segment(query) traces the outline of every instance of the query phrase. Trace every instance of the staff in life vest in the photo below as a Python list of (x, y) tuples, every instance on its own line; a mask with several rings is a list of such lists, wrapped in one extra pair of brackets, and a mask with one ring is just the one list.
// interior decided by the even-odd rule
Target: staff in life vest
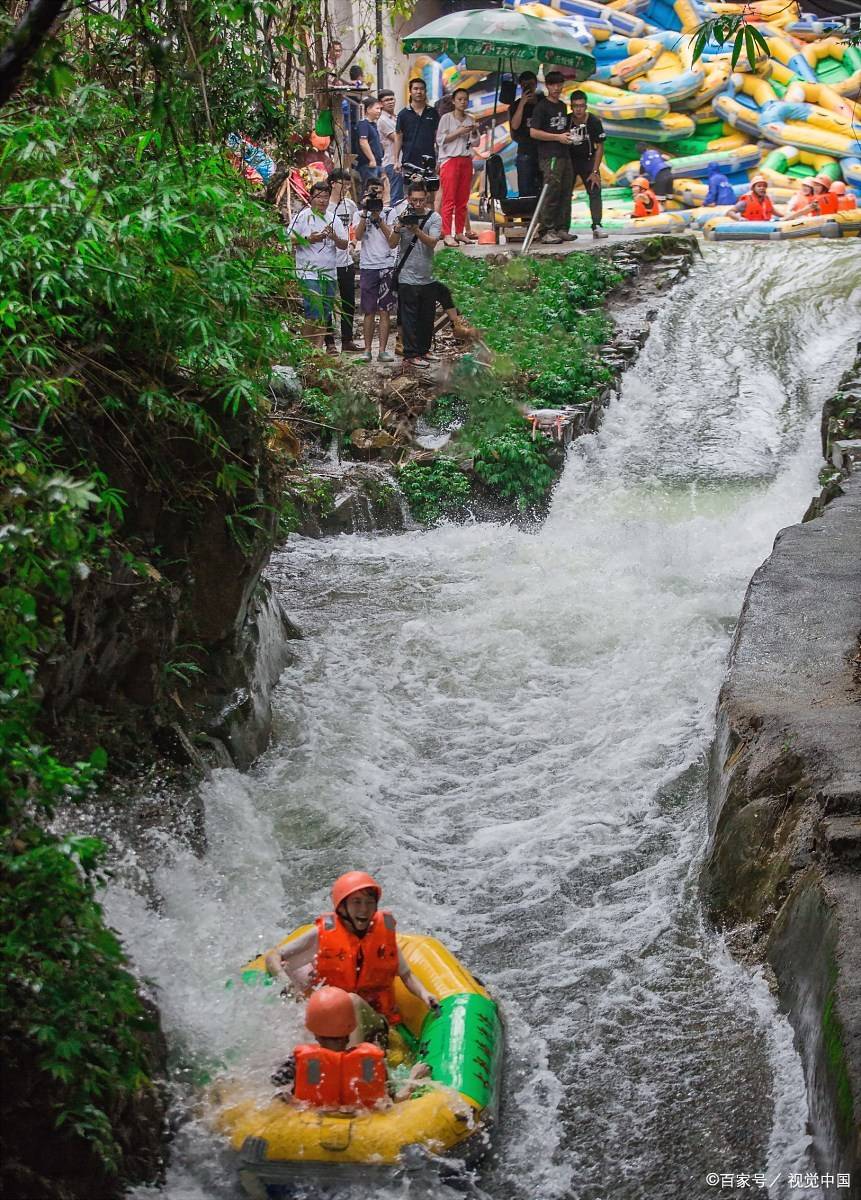
[(743, 195), (735, 205), (727, 211), (727, 216), (734, 220), (744, 219), (748, 221), (770, 221), (776, 216), (782, 216), (782, 211), (775, 207), (767, 193), (768, 181), (764, 175), (756, 175), (751, 182), (751, 190)]
[(662, 207), (646, 176), (638, 176), (633, 181), (632, 186), (634, 202), (633, 218), (643, 218), (658, 215), (662, 212)]
[(832, 183), (830, 187), (830, 192), (837, 197), (837, 205), (838, 211), (845, 211), (857, 209), (857, 199), (855, 193), (851, 189), (847, 189), (846, 183), (841, 180), (837, 180)]
[(395, 1004), (394, 981), (398, 976), (408, 990), (434, 1011), (440, 1004), (413, 973), (397, 945), (395, 919), (391, 913), (378, 907), (382, 892), (380, 885), (366, 872), (354, 871), (341, 876), (334, 884), (331, 892), (333, 911), (317, 917), (313, 930), (266, 954), (267, 970), (285, 985), (291, 981), (303, 991), (322, 983), (357, 995), (392, 1024), (400, 1023), (401, 1017)]

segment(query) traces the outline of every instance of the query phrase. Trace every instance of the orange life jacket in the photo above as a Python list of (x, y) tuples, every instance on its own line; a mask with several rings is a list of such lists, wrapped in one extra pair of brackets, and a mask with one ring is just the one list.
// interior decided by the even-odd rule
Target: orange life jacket
[(387, 1096), (387, 1074), (383, 1049), (368, 1043), (362, 1043), (349, 1051), (334, 1051), (315, 1044), (298, 1045), (294, 1051), (295, 1064), (294, 1099), (322, 1108), (373, 1107)]
[(830, 192), (814, 195), (813, 200), (817, 206), (818, 215), (830, 215), (838, 212), (838, 199), (837, 195)]
[(750, 221), (770, 221), (774, 215), (774, 209), (771, 199), (766, 194), (761, 200), (752, 192), (743, 195), (741, 199), (745, 206), (742, 212), (743, 219)]
[(837, 197), (837, 202), (838, 211), (842, 211), (853, 210), (857, 208), (857, 197), (852, 193), (847, 192), (843, 195)]
[(661, 205), (657, 197), (653, 191), (650, 189), (646, 191), (638, 193), (635, 199), (633, 214), (634, 218), (639, 218), (659, 215), (662, 211)]
[(401, 1017), (395, 1004), (394, 981), (398, 972), (398, 950), (396, 938), (396, 923), (392, 914), (385, 910), (377, 910), (364, 937), (360, 938), (334, 913), (322, 914), (315, 922), (318, 933), (318, 948), (314, 966), (316, 982), (356, 993), (392, 1023), (400, 1023)]

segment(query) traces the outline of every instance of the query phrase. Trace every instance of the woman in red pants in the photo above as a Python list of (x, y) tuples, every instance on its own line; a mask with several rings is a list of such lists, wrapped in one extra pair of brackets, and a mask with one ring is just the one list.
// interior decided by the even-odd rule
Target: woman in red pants
[(437, 130), (438, 161), (442, 195), (441, 211), (444, 242), (448, 247), (470, 240), (464, 236), (468, 201), (473, 171), (471, 147), (478, 141), (478, 131), (473, 119), (466, 111), (469, 97), (466, 89), (457, 89), (453, 94), (453, 110), (441, 118)]

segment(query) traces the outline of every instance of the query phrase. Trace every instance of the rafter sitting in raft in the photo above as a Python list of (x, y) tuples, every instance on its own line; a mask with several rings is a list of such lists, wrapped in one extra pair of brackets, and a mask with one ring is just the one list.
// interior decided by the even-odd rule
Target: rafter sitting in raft
[(634, 201), (633, 218), (639, 218), (652, 217), (658, 215), (662, 212), (662, 207), (646, 176), (637, 176), (632, 183)]
[(291, 981), (303, 994), (322, 984), (356, 994), (391, 1025), (400, 1024), (401, 1016), (395, 1004), (394, 981), (399, 976), (407, 989), (434, 1011), (439, 1003), (414, 974), (397, 946), (395, 917), (378, 906), (383, 891), (375, 879), (365, 872), (354, 871), (341, 876), (334, 884), (331, 892), (333, 911), (317, 917), (313, 929), (266, 954), (266, 970), (287, 986)]
[(841, 180), (837, 180), (832, 183), (830, 187), (831, 193), (837, 196), (838, 211), (845, 211), (857, 209), (857, 198), (855, 194), (851, 189), (847, 189), (846, 183)]
[(280, 1099), (330, 1111), (350, 1109), (388, 1107), (391, 1102), (407, 1099), (420, 1080), (430, 1074), (426, 1063), (415, 1064), (406, 1082), (399, 1086), (389, 1083), (384, 1050), (374, 1044), (362, 1042), (350, 1048), (348, 1043), (358, 1024), (354, 997), (342, 989), (323, 986), (311, 994), (306, 1007), (305, 1024), (317, 1042), (297, 1045), (291, 1056), (280, 1068), (272, 1080), (284, 1088)]
[(806, 207), (797, 210), (795, 216), (814, 215), (819, 216), (834, 215), (838, 210), (838, 195), (831, 191), (832, 181), (829, 175), (821, 174), (812, 178), (813, 194), (811, 199)]
[(768, 194), (768, 181), (764, 175), (755, 175), (751, 182), (751, 190), (740, 198), (736, 205), (729, 209), (726, 215), (734, 220), (743, 219), (749, 221), (769, 221), (784, 214), (772, 202)]

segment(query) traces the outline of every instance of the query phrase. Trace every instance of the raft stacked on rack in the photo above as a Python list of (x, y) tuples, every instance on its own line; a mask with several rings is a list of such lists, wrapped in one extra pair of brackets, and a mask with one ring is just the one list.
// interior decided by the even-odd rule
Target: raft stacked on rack
[[(251, 1196), (306, 1182), (317, 1184), (347, 1177), (365, 1182), (390, 1172), (402, 1162), (404, 1154), (424, 1153), (477, 1161), (486, 1151), (499, 1104), (504, 1035), (497, 1004), (468, 970), (436, 938), (398, 933), (398, 946), (415, 974), (440, 1001), (440, 1011), (434, 1015), (396, 980), (396, 1000), (404, 1019), (394, 1038), (400, 1045), (396, 1057), (429, 1065), (432, 1080), (404, 1101), (381, 1110), (328, 1111), (292, 1104), (275, 1094), (265, 1102), (245, 1092), (240, 1080), (222, 1079), (211, 1088), (212, 1121), (238, 1154), (240, 1181)], [(242, 977), (249, 984), (268, 982), (263, 955), (246, 966)], [(307, 926), (292, 933), (281, 945), (306, 932)]]

